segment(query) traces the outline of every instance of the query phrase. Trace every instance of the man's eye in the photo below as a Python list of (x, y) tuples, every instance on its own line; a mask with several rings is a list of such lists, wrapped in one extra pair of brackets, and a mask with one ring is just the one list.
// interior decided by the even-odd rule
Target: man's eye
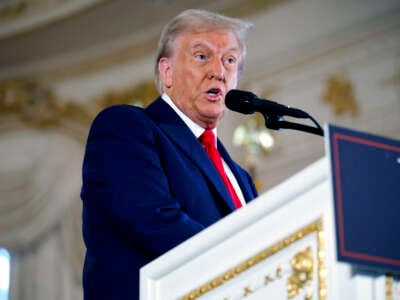
[(227, 62), (225, 63), (231, 64), (235, 64), (236, 63), (236, 59), (232, 57), (227, 58), (225, 61)]
[(195, 57), (199, 60), (203, 60), (201, 61), (206, 60), (206, 55), (204, 54), (196, 54)]

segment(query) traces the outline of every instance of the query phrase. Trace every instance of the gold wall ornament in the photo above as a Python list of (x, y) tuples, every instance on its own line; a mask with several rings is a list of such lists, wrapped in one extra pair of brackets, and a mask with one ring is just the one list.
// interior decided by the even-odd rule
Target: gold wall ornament
[[(317, 258), (318, 288), (319, 300), (326, 300), (326, 281), (325, 258), (325, 245), (323, 235), (323, 224), (322, 219), (318, 219), (277, 242), (271, 246), (263, 250), (223, 273), (185, 295), (179, 298), (179, 300), (192, 300), (197, 299), (246, 271), (275, 254), (312, 233), (316, 233), (317, 237), (318, 253)], [(299, 255), (296, 261), (296, 268), (300, 270), (310, 270), (310, 263), (309, 258), (310, 252), (307, 248), (303, 253)], [(280, 274), (281, 277), (274, 277), (270, 274), (264, 276), (264, 285), (267, 285), (271, 282), (283, 278), (281, 271), (281, 266), (277, 266), (275, 274)], [(252, 293), (256, 293), (256, 290), (252, 289)], [(307, 274), (308, 278), (313, 275)], [(244, 289), (250, 286), (243, 286)]]
[(293, 257), (291, 261), (292, 273), (287, 280), (287, 284), (288, 298), (291, 299), (298, 295), (306, 285), (306, 284), (312, 280), (314, 271), (314, 262), (312, 250), (309, 246), (306, 250), (299, 252)]
[(13, 116), (23, 123), (33, 127), (45, 128), (58, 126), (65, 121), (80, 124), (87, 128), (90, 123), (98, 112), (102, 109), (109, 106), (119, 104), (131, 104), (143, 107), (147, 105), (159, 95), (153, 81), (144, 81), (134, 86), (116, 91), (110, 91), (100, 96), (94, 98), (84, 104), (73, 101), (68, 101), (60, 99), (49, 85), (43, 82), (27, 78), (20, 78), (5, 80), (0, 82), (0, 117)]
[(346, 75), (333, 75), (328, 78), (325, 83), (325, 89), (321, 99), (331, 104), (333, 108), (335, 114), (341, 114), (345, 112), (351, 112), (354, 116), (358, 111), (358, 107), (353, 85)]
[(14, 115), (22, 122), (34, 127), (49, 127), (59, 125), (62, 120), (67, 118), (72, 121), (83, 122), (88, 122), (90, 115), (83, 107), (76, 103), (72, 102), (62, 102), (55, 94), (52, 89), (45, 84), (31, 79), (13, 79), (0, 82), (0, 116)]

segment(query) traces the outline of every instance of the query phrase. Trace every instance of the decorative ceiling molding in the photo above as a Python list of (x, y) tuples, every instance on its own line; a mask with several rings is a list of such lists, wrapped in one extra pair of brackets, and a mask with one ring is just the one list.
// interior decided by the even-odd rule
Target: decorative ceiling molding
[[(130, 43), (128, 45), (122, 46), (118, 49), (104, 54), (100, 54), (95, 57), (91, 56), (83, 59), (78, 62), (65, 66), (58, 67), (57, 65), (45, 71), (33, 71), (28, 75), (43, 80), (55, 81), (82, 75), (99, 71), (119, 65), (130, 63), (143, 59), (154, 53), (157, 46), (159, 35), (158, 31), (148, 35), (143, 41)], [(238, 0), (225, 4), (224, 8), (219, 10), (220, 13), (234, 17), (244, 18), (271, 8), (279, 4), (290, 1), (290, 0)], [(96, 0), (102, 2), (112, 0)], [(1, 29), (0, 36), (1, 38)]]
[(26, 2), (21, 0), (20, 1), (16, 0), (18, 1), (6, 1), (0, 2), (0, 20), (4, 22), (4, 20), (8, 21), (17, 18), (25, 13), (27, 8), (27, 4)]
[(293, 0), (247, 0), (249, 1), (244, 0), (231, 6), (229, 6), (222, 10), (221, 12), (226, 15), (239, 18), (243, 18), (248, 17), (257, 13), (264, 12), (269, 9), (270, 9), (279, 4), (291, 1)]
[(60, 68), (55, 67), (53, 70), (40, 72), (36, 74), (31, 74), (32, 77), (38, 77), (43, 80), (50, 81), (62, 80), (77, 76), (81, 76), (89, 73), (93, 73), (127, 63), (131, 63), (142, 59), (152, 53), (155, 53), (158, 41), (158, 36), (153, 38), (150, 38), (139, 44), (133, 44), (113, 52), (93, 58), (92, 57), (76, 64), (72, 64), (66, 67)]
[(102, 3), (109, 0), (65, 0), (61, 1), (53, 0), (38, 0), (34, 1), (20, 0), (3, 0), (0, 4), (0, 38), (5, 38), (17, 34), (33, 30), (50, 24), (56, 21), (77, 15)]

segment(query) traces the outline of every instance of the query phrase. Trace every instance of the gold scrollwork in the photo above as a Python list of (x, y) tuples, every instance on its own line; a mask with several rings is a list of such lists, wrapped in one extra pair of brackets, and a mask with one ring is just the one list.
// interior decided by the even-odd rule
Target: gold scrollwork
[(274, 280), (274, 278), (269, 274), (265, 276), (264, 277), (264, 284), (267, 285), (271, 282), (275, 281)]
[(253, 293), (252, 288), (251, 290), (250, 286), (246, 286), (244, 289), (244, 296), (247, 296)]
[(7, 80), (0, 82), (0, 115), (14, 115), (23, 122), (36, 127), (47, 127), (57, 125), (64, 119), (68, 118), (74, 121), (84, 122), (89, 120), (90, 114), (81, 106), (77, 103), (71, 102), (61, 102), (51, 88), (44, 84), (30, 79), (16, 79), (14, 80)]
[(393, 277), (387, 275), (385, 279), (385, 292), (386, 300), (393, 300)]
[(280, 266), (278, 266), (275, 273), (276, 273), (276, 277), (279, 278), (283, 277), (282, 276), (282, 267)]
[[(187, 294), (179, 298), (179, 300), (193, 300), (202, 296), (220, 286), (254, 266), (306, 236), (314, 232), (317, 232), (318, 250), (318, 256), (317, 254), (318, 266), (319, 294), (320, 300), (326, 300), (326, 283), (324, 258), (324, 246), (323, 235), (320, 233), (323, 231), (322, 224), (322, 219), (319, 219), (278, 242), (253, 256), (236, 266), (230, 269), (199, 287), (193, 290)], [(297, 270), (310, 272), (310, 268), (314, 264), (310, 262), (308, 249), (305, 253), (301, 253), (295, 260), (295, 267)], [(265, 285), (275, 280), (271, 275), (265, 275)], [(279, 266), (275, 273), (281, 275), (281, 270)], [(306, 273), (306, 282), (312, 275)]]
[(56, 126), (65, 121), (77, 122), (85, 126), (89, 124), (97, 112), (106, 107), (117, 104), (133, 104), (141, 106), (146, 106), (149, 102), (157, 97), (158, 93), (153, 82), (149, 81), (142, 82), (135, 86), (121, 90), (108, 92), (87, 102), (88, 104), (84, 105), (75, 101), (64, 101), (59, 98), (50, 86), (45, 83), (30, 79), (21, 78), (5, 80), (0, 82), (0, 116), (15, 116), (21, 121), (31, 126), (43, 128)]
[(304, 298), (306, 300), (312, 300), (313, 296), (312, 290), (308, 292), (307, 293)]
[(310, 247), (309, 247), (303, 251), (297, 253), (291, 260), (292, 274), (288, 277), (287, 282), (288, 298), (291, 299), (300, 293), (307, 283), (313, 278), (314, 262), (313, 255), (312, 251)]
[(398, 276), (394, 276), (391, 274), (386, 274), (385, 277), (385, 299), (387, 300), (391, 300), (400, 299), (400, 283), (399, 279), (400, 279)]

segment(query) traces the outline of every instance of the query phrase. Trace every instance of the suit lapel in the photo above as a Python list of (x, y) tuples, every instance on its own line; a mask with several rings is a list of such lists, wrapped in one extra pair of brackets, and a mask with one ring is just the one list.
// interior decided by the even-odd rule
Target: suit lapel
[(197, 139), (186, 125), (169, 105), (165, 101), (159, 98), (146, 109), (147, 114), (158, 124), (160, 129), (164, 132), (185, 155), (194, 162), (204, 175), (211, 183), (214, 186), (218, 193), (231, 210), (235, 210), (234, 205), (219, 174), (201, 145)]

